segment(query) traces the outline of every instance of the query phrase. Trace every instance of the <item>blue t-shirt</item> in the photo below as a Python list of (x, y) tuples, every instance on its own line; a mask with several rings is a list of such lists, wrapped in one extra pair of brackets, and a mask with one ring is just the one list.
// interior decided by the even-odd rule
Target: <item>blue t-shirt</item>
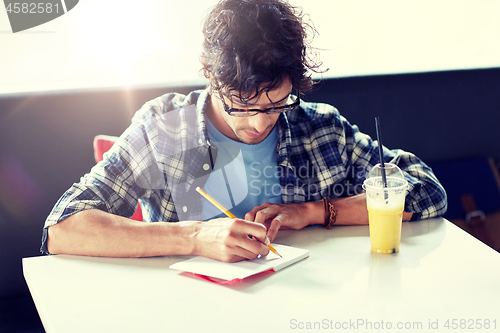
[[(218, 153), (214, 169), (204, 186), (204, 190), (238, 218), (244, 218), (245, 214), (257, 206), (266, 202), (275, 203), (282, 203), (281, 190), (277, 165), (277, 155), (276, 151), (277, 139), (277, 131), (275, 127), (267, 138), (258, 144), (250, 145), (238, 142), (228, 138), (217, 130), (213, 124), (206, 118), (208, 134), (213, 144), (217, 145)], [(218, 217), (227, 217), (223, 213), (207, 200), (203, 200), (202, 220), (207, 220)]]

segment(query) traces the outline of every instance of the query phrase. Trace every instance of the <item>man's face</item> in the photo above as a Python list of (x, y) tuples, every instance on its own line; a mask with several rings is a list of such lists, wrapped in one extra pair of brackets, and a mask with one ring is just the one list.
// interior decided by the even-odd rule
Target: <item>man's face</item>
[(224, 109), (221, 99), (223, 97), (225, 102), (230, 108), (245, 109), (258, 109), (263, 110), (267, 108), (285, 105), (291, 92), (292, 86), (291, 82), (285, 81), (280, 87), (267, 93), (262, 93), (247, 103), (241, 101), (234, 95), (232, 100), (228, 97), (216, 93), (212, 95), (212, 103), (217, 118), (222, 117), (225, 123), (220, 122), (218, 127), (216, 122), (214, 124), (221, 133), (234, 140), (249, 144), (257, 144), (263, 141), (270, 133), (273, 129), (280, 114), (272, 114), (260, 113), (256, 115), (247, 117), (237, 117), (229, 115)]

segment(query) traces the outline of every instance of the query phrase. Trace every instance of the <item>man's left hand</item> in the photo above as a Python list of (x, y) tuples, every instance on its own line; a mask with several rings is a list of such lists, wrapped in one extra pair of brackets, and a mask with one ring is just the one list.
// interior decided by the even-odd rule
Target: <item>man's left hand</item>
[(301, 229), (311, 224), (324, 224), (325, 214), (324, 209), (321, 202), (308, 202), (310, 203), (277, 204), (265, 203), (262, 205), (254, 207), (252, 210), (245, 215), (245, 220), (252, 221), (264, 224), (267, 229), (267, 235), (270, 241), (272, 242), (280, 228), (287, 229)]

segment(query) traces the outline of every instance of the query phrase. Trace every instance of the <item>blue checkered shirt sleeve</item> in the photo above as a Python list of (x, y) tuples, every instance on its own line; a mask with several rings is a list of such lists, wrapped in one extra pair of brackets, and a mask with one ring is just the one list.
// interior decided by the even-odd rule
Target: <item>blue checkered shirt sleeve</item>
[[(303, 116), (313, 120), (309, 122), (299, 116), (295, 119), (291, 119), (299, 128), (298, 132), (307, 133), (308, 138), (297, 139), (300, 135), (292, 136), (293, 145), (300, 156), (299, 160), (307, 158), (314, 160), (319, 169), (325, 171), (317, 174), (322, 188), (326, 188), (341, 184), (345, 186), (347, 181), (354, 187), (361, 188), (363, 182), (366, 178), (367, 172), (380, 161), (378, 151), (378, 142), (360, 131), (356, 125), (351, 124), (330, 105), (317, 103), (302, 103), (301, 107), (305, 111)], [(412, 220), (429, 218), (443, 215), (447, 208), (447, 197), (444, 189), (429, 166), (412, 153), (397, 149), (389, 149), (383, 146), (384, 156), (384, 162), (397, 164), (403, 172), (409, 184), (409, 188), (405, 204), (405, 211), (413, 213)]]

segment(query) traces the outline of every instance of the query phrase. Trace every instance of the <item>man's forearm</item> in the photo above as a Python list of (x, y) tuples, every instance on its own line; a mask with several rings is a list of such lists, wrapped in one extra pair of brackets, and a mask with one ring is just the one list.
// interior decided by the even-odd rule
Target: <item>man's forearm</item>
[(113, 257), (143, 257), (182, 254), (191, 254), (194, 248), (192, 235), (196, 229), (189, 227), (183, 227), (173, 224), (163, 222), (149, 223), (136, 221), (97, 210), (84, 210), (48, 228), (48, 249), (51, 254), (66, 254)]
[(363, 193), (349, 197), (333, 199), (331, 201), (337, 210), (337, 214), (336, 225), (364, 225), (368, 224), (368, 212), (366, 202), (366, 196), (365, 193)]
[[(331, 202), (337, 210), (336, 225), (364, 225), (368, 224), (368, 213), (365, 192), (354, 196), (335, 199), (330, 199)], [(412, 213), (407, 212), (403, 212), (403, 216), (402, 220), (407, 221), (411, 219)]]

